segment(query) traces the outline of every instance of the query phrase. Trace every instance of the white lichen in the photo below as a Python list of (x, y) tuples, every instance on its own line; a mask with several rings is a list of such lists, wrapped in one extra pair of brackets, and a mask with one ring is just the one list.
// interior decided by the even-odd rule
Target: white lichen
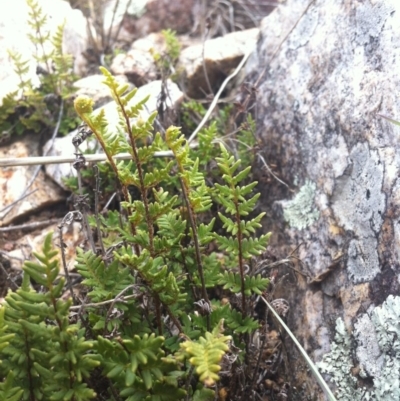
[(297, 195), (290, 201), (282, 202), (284, 219), (289, 223), (291, 227), (296, 228), (300, 230), (306, 228), (319, 218), (319, 213), (317, 209), (315, 209), (314, 200), (316, 189), (316, 185), (309, 181), (307, 181), (300, 189)]
[(347, 230), (351, 230), (354, 234), (353, 238), (349, 245), (348, 254), (347, 269), (350, 277), (354, 283), (370, 281), (380, 272), (380, 265), (377, 251), (378, 245), (377, 236), (380, 232), (383, 221), (382, 215), (385, 211), (385, 196), (382, 190), (384, 167), (377, 151), (369, 148), (368, 143), (358, 143), (352, 150), (349, 158), (350, 164), (347, 172), (337, 179), (332, 202), (332, 208), (339, 224)]
[[(347, 333), (342, 319), (337, 319), (335, 341), (331, 345), (331, 350), (318, 365), (322, 372), (328, 374), (337, 387), (336, 394), (338, 400), (364, 401), (368, 400), (385, 401), (400, 401), (400, 298), (390, 295), (381, 307), (377, 307), (360, 317), (355, 326), (354, 337)], [(354, 352), (357, 355), (363, 376), (370, 376), (373, 380), (373, 387), (368, 389), (357, 387), (357, 380), (351, 373)]]

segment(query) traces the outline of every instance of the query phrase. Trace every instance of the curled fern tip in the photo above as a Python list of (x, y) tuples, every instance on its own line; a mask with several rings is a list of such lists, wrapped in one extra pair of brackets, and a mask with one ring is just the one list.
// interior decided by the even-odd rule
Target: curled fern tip
[(94, 103), (93, 100), (86, 96), (79, 96), (75, 99), (74, 104), (74, 106), (76, 111), (79, 115), (93, 112), (93, 107)]

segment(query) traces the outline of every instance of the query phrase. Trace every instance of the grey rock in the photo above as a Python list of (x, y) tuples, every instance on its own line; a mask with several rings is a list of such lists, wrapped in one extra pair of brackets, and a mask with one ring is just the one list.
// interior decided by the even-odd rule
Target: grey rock
[(139, 39), (133, 43), (130, 50), (125, 54), (121, 53), (114, 58), (111, 67), (111, 71), (117, 75), (124, 74), (134, 85), (138, 87), (157, 79), (158, 72), (152, 52), (161, 54), (165, 49), (165, 41), (163, 35), (160, 33), (153, 33), (143, 38)]
[[(272, 230), (271, 252), (282, 259), (298, 248), (297, 256), (302, 262), (301, 271), (312, 279), (328, 271), (323, 281), (311, 284), (299, 274), (294, 288), (282, 284), (276, 295), (286, 299), (299, 312), (292, 315), (290, 325), (311, 356), (317, 361), (328, 350), (325, 342), (317, 334), (323, 332), (333, 340), (335, 318), (341, 318), (349, 333), (353, 333), (355, 320), (372, 305), (379, 307), (389, 296), (400, 292), (399, 238), (400, 194), (398, 177), (400, 172), (399, 139), (400, 128), (379, 117), (377, 113), (400, 119), (399, 77), (400, 55), (394, 43), (400, 42), (400, 3), (394, 0), (365, 2), (314, 2), (302, 17), (310, 2), (306, 0), (288, 0), (262, 21), (257, 49), (247, 65), (247, 80), (250, 86), (258, 81), (255, 106), (262, 155), (269, 166), (276, 166), (273, 173), (286, 183), (286, 187), (270, 176), (271, 183), (262, 189), (259, 208), (267, 212), (266, 230)], [(313, 209), (296, 209), (296, 217), (310, 210), (318, 217), (307, 224), (288, 224), (284, 217), (293, 216), (293, 200), (298, 199), (308, 181), (315, 185)], [(318, 292), (321, 305), (313, 307), (313, 315), (305, 317), (310, 303), (309, 291)], [(298, 386), (307, 379), (295, 368)], [(336, 254), (344, 254), (343, 260), (332, 268)], [(365, 371), (377, 369), (364, 364)], [(259, 175), (270, 175), (265, 168)], [(282, 268), (282, 276), (291, 272)], [(315, 395), (324, 400), (315, 387)]]

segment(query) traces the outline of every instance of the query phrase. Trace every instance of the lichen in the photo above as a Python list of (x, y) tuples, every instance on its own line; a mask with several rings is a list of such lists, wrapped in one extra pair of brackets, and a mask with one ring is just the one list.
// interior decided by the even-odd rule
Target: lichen
[(354, 239), (349, 243), (347, 268), (350, 277), (355, 284), (372, 280), (380, 271), (379, 259), (377, 253), (378, 243), (377, 238), (383, 222), (382, 216), (385, 210), (385, 196), (382, 190), (384, 168), (377, 151), (370, 149), (366, 143), (358, 143), (352, 150), (349, 158), (351, 162), (347, 172), (337, 179), (336, 186), (332, 200), (332, 208), (339, 224), (347, 230), (353, 231)]
[(297, 195), (290, 201), (282, 202), (283, 208), (284, 219), (289, 223), (291, 227), (301, 230), (307, 227), (319, 218), (319, 212), (314, 207), (314, 196), (315, 198), (316, 185), (309, 181), (307, 181), (300, 189)]
[[(331, 379), (337, 386), (336, 395), (339, 400), (362, 401), (366, 400), (389, 401), (400, 401), (400, 297), (390, 295), (382, 305), (371, 310), (360, 317), (355, 325), (354, 337), (347, 333), (342, 319), (337, 319), (335, 340), (331, 345), (331, 350), (318, 365), (322, 372), (330, 375)], [(354, 351), (355, 350), (363, 375), (371, 377), (373, 381), (373, 387), (368, 389), (357, 387), (357, 379), (351, 373)]]
[(376, 238), (372, 236), (363, 237), (351, 240), (349, 246), (348, 251), (347, 268), (349, 276), (354, 283), (366, 282), (371, 280), (378, 274), (380, 270), (378, 254), (377, 250), (378, 246), (378, 242)]

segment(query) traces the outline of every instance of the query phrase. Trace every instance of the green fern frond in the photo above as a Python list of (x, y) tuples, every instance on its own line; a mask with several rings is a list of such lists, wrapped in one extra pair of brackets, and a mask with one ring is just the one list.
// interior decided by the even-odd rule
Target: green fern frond
[(244, 318), (241, 313), (234, 309), (232, 309), (230, 315), (226, 321), (227, 326), (232, 329), (236, 333), (251, 333), (258, 329), (260, 325), (256, 320), (248, 316)]
[(23, 389), (14, 386), (13, 384), (15, 376), (13, 372), (9, 371), (5, 380), (3, 383), (0, 383), (0, 401), (20, 401), (23, 394)]
[[(246, 276), (244, 284), (245, 291), (245, 295), (250, 296), (254, 294), (261, 295), (263, 291), (267, 290), (269, 283), (269, 279), (263, 278), (259, 275), (255, 276)], [(223, 286), (224, 289), (227, 289), (234, 293), (237, 293), (241, 291), (241, 286), (242, 284), (240, 275), (236, 273), (230, 272), (226, 272), (222, 275), (220, 275), (219, 284)]]
[[(65, 301), (61, 299), (64, 289), (64, 280), (58, 278), (59, 269), (58, 262), (55, 258), (58, 252), (52, 248), (52, 235), (48, 234), (45, 239), (41, 253), (34, 254), (38, 262), (26, 262), (24, 266), (24, 276), (22, 286), (15, 292), (10, 292), (5, 299), (5, 310), (3, 326), (8, 344), (0, 350), (0, 357), (3, 361), (0, 366), (0, 375), (5, 371), (13, 371), (15, 375), (15, 385), (24, 391), (24, 399), (64, 399), (68, 395), (77, 400), (87, 400), (92, 398), (96, 395), (83, 381), (99, 363), (96, 357), (89, 353), (93, 346), (93, 342), (85, 339), (83, 330), (69, 322), (69, 309), (72, 303), (71, 299)], [(31, 288), (29, 280), (31, 276), (44, 287), (45, 292), (39, 294)], [(7, 333), (15, 334), (11, 339)]]
[(102, 256), (97, 256), (91, 251), (85, 252), (79, 248), (77, 250), (77, 259), (76, 270), (85, 278), (82, 283), (92, 289), (88, 294), (93, 302), (99, 302), (113, 298), (125, 288), (133, 283), (133, 279), (128, 268), (123, 268), (117, 260), (112, 261), (107, 267), (101, 257)]
[(189, 358), (189, 362), (194, 366), (199, 378), (205, 385), (210, 386), (214, 385), (219, 379), (218, 373), (221, 369), (220, 363), (223, 356), (229, 349), (228, 343), (231, 339), (231, 336), (222, 336), (223, 326), (223, 319), (214, 329), (212, 333), (206, 332), (204, 337), (200, 337), (198, 341), (186, 341), (180, 345), (184, 353), (183, 354)]
[[(270, 237), (272, 233), (268, 233), (263, 235), (258, 238), (244, 238), (241, 243), (242, 245), (242, 252), (243, 258), (249, 259), (253, 256), (258, 256), (264, 252), (269, 242)], [(237, 238), (233, 237), (226, 237), (216, 234), (214, 236), (220, 247), (228, 253), (238, 255), (239, 251), (239, 242)]]

